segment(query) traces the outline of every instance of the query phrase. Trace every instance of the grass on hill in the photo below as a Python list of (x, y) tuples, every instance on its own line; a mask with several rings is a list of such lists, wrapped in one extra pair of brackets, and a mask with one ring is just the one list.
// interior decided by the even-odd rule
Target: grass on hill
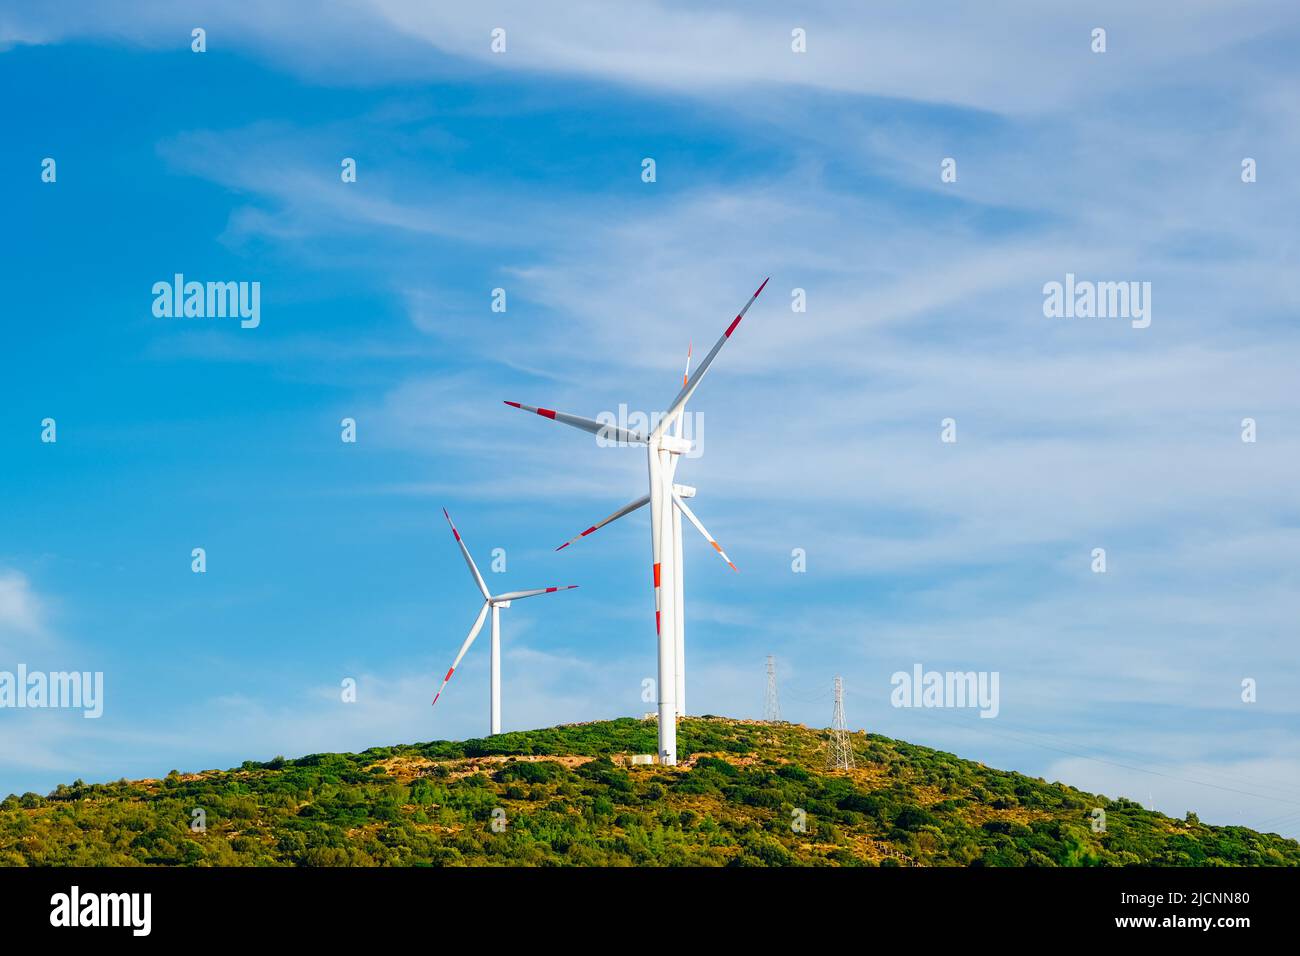
[[(655, 723), (624, 719), (505, 734), (485, 739), (380, 747), (357, 754), (317, 754), (294, 760), (247, 761), (239, 768), (131, 782), (62, 785), (45, 797), (30, 793), (0, 801), (0, 865), (464, 865), (883, 866), (1300, 865), (1300, 842), (1240, 827), (1204, 825), (1191, 812), (1182, 821), (1145, 809), (1131, 800), (1094, 795), (873, 734), (851, 734), (858, 768), (841, 772), (825, 768), (826, 731), (785, 723), (772, 724), (707, 717), (683, 719), (679, 726), (679, 767), (629, 766), (625, 755), (655, 751)], [(1096, 808), (1104, 811), (1104, 833), (1093, 830)]]

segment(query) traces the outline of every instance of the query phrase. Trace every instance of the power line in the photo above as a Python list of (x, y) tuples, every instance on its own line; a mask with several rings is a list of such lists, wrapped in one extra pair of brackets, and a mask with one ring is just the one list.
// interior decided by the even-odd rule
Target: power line
[[(1090, 761), (1180, 782), (1272, 802), (1286, 806), (1300, 806), (1300, 801), (1286, 787), (1255, 780), (1236, 774), (1205, 769), (1205, 775), (1243, 781), (1254, 786), (1288, 793), (1288, 797), (1250, 791), (1154, 769), (1149, 764), (1150, 758), (1135, 751), (1126, 751), (1135, 758), (1148, 761), (1148, 766), (1139, 766), (1101, 757), (1069, 747), (1058, 746), (1032, 739), (1031, 735), (1069, 743), (1076, 747), (1088, 747), (1088, 744), (1075, 744), (1067, 738), (1039, 731), (1007, 727), (1013, 733), (1001, 733), (988, 727), (983, 722), (969, 723), (951, 718), (926, 708), (927, 717), (963, 730), (974, 730), (1020, 744), (1061, 753)], [(1266, 818), (1255, 827), (1266, 824), (1275, 826), (1299, 815), (1300, 811), (1289, 811), (1280, 815)], [(841, 684), (837, 694), (837, 711), (842, 715), (842, 698), (846, 692)], [(880, 703), (869, 696), (865, 699), (868, 704)], [(1126, 753), (1120, 748), (1109, 748), (1119, 753)], [(824, 694), (818, 698), (824, 700)]]
[(1246, 796), (1291, 805), (1300, 806), (1300, 801), (1260, 794), (1168, 773), (1111, 760), (1013, 735), (996, 731), (981, 725), (958, 724), (954, 721), (949, 721), (935, 713), (930, 713), (928, 717), (968, 729), (974, 729), (1020, 743), (1043, 748), (1099, 763), (1163, 778)]
[[(1210, 768), (1198, 769), (1198, 774), (1234, 782), (1242, 782), (1254, 787), (1282, 792), (1286, 797), (1249, 791), (1208, 781), (1150, 769), (1150, 755), (1112, 746), (1103, 751), (1086, 743), (1077, 743), (1063, 736), (1009, 725), (1003, 719), (999, 723), (1011, 733), (1000, 733), (981, 722), (973, 723), (951, 719), (927, 707), (928, 717), (965, 730), (976, 730), (1022, 744), (1058, 752), (1095, 762), (1186, 783), (1295, 806), (1300, 806), (1296, 793), (1284, 786), (1280, 786), (1230, 772), (1216, 771)], [(1149, 766), (1137, 766), (1093, 755), (1099, 751), (1128, 756), (1146, 762)], [(1026, 738), (1031, 736), (1041, 737), (1069, 746), (1057, 746), (1037, 740)], [(1080, 752), (1080, 747), (1091, 749), (1094, 753)]]

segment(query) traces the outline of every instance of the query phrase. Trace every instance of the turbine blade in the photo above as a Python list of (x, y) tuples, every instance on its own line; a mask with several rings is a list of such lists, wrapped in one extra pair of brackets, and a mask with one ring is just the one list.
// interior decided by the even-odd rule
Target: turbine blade
[[(688, 343), (688, 352), (683, 379), (683, 387), (684, 389), (689, 381), (689, 376), (693, 346), (693, 343)], [(674, 423), (673, 430), (673, 436), (680, 437), (682, 425), (682, 420), (684, 417), (685, 403), (683, 403), (682, 413)]]
[(734, 319), (714, 346), (700, 364), (694, 374), (690, 375), (670, 407), (653, 431), (650, 437), (654, 439), (659, 438), (678, 416), (706, 373), (718, 353), (733, 333), (748, 310), (769, 281), (769, 276), (762, 283)]
[(482, 595), (487, 599), (491, 596), (467, 548), (445, 508), (443, 513), (452, 529), (456, 541)]
[(436, 705), (437, 700), (447, 685), (469, 648), (480, 632), (484, 624), (491, 602), (485, 601), (468, 635), (446, 675), (438, 691), (433, 698), (432, 704)]
[(610, 423), (604, 423), (591, 419), (552, 410), (525, 405), (516, 402), (504, 401), (507, 405), (545, 417), (611, 440), (632, 444), (644, 444), (648, 441), (646, 436)]
[(676, 505), (682, 513), (709, 542), (722, 558), (734, 571), (738, 571), (738, 569), (703, 525), (694, 514), (681, 497), (674, 492), (673, 499)]
[(647, 504), (651, 498), (648, 494), (624, 506), (609, 516), (558, 547), (556, 551), (561, 550), (581, 538), (634, 511)]
[(506, 601), (513, 601), (533, 596), (577, 588), (577, 585), (564, 586), (509, 592), (499, 595), (494, 596), (493, 602)]

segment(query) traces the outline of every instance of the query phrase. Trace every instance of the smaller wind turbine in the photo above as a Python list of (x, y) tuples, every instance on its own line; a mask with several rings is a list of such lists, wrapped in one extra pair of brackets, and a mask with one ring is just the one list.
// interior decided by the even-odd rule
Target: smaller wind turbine
[(489, 610), (492, 616), (490, 659), (490, 735), (500, 734), (500, 609), (510, 607), (512, 601), (538, 595), (577, 588), (577, 585), (507, 592), (496, 596), (490, 594), (464, 542), (444, 507), (444, 514), (475, 582), (485, 600), (476, 620), (447, 673), (441, 686), (431, 702), (435, 704), (482, 628)]

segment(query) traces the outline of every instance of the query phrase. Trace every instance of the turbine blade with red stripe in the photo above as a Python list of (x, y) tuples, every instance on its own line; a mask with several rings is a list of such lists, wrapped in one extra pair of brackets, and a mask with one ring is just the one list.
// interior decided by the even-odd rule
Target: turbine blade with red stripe
[(650, 495), (648, 494), (624, 506), (609, 516), (558, 547), (557, 551), (566, 547), (585, 536), (630, 513), (649, 503)]
[(616, 441), (633, 444), (643, 444), (647, 442), (647, 437), (641, 433), (632, 431), (611, 423), (605, 423), (595, 420), (549, 409), (534, 407), (511, 401), (504, 401), (507, 405), (548, 418), (597, 435), (611, 441)]
[(512, 601), (538, 595), (573, 589), (577, 588), (577, 585), (550, 587), (544, 588), (510, 592), (495, 596), (493, 602), (508, 601)]
[(668, 410), (653, 431), (650, 438), (656, 439), (661, 436), (677, 417), (697, 387), (721, 349), (733, 333), (748, 310), (763, 290), (770, 278), (768, 276), (758, 288), (733, 320), (720, 338), (686, 382)]
[(436, 704), (437, 700), (447, 685), (461, 661), (483, 627), (491, 602), (485, 601), (474, 624), (447, 673), (438, 691), (433, 698), (432, 704)]
[(709, 542), (722, 558), (735, 572), (739, 570), (695, 515), (680, 496), (674, 493), (673, 498), (676, 505), (682, 513)]
[(485, 599), (491, 596), (463, 540), (459, 534), (446, 509), (444, 507), (444, 514), (453, 532), (454, 537), (473, 576), (477, 585)]
[[(685, 388), (689, 381), (689, 377), (693, 347), (693, 343), (688, 343), (688, 351), (683, 378), (683, 388)], [(673, 432), (674, 436), (680, 437), (684, 414), (685, 404), (683, 403), (682, 414), (680, 414), (674, 424)]]

